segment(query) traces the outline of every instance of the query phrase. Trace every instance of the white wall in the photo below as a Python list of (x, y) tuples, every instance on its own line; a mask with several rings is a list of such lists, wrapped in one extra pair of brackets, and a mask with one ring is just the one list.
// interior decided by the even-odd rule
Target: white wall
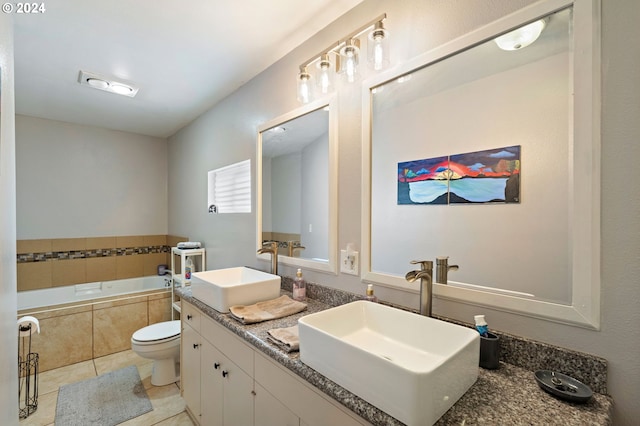
[(301, 181), (302, 185), (301, 226), (301, 244), (306, 247), (301, 253), (299, 257), (328, 259), (329, 211), (328, 207), (329, 193), (329, 144), (328, 133), (325, 133), (313, 142), (305, 147), (302, 153), (302, 174)]
[[(250, 158), (255, 165), (256, 132), (259, 125), (299, 107), (295, 97), (295, 77), (299, 64), (349, 32), (383, 12), (388, 14), (387, 26), (391, 34), (392, 62), (406, 61), (533, 2), (526, 0), (494, 0), (489, 8), (485, 2), (446, 2), (435, 0), (407, 0), (400, 2), (367, 0), (333, 23), (175, 135), (170, 139), (169, 232), (186, 235), (204, 242), (208, 251), (208, 267), (256, 265), (268, 270), (268, 263), (256, 261), (255, 213), (243, 215), (208, 215), (205, 208), (207, 170)], [(638, 261), (640, 226), (640, 173), (636, 163), (640, 155), (640, 87), (637, 83), (640, 57), (628, 41), (640, 39), (640, 26), (635, 22), (640, 15), (640, 2), (633, 0), (604, 0), (602, 14), (603, 46), (602, 179), (602, 266), (601, 331), (594, 331), (487, 309), (482, 309), (495, 329), (604, 357), (609, 361), (609, 390), (615, 401), (615, 425), (633, 425), (640, 416), (640, 407), (637, 403), (637, 392), (640, 387), (640, 364), (637, 360), (640, 347), (640, 266)], [(344, 249), (348, 242), (360, 242), (361, 168), (361, 86), (341, 87), (338, 98), (339, 120), (339, 246)], [(313, 271), (304, 271), (307, 280), (363, 294), (366, 287), (357, 277), (340, 274), (336, 276)], [(478, 311), (475, 306), (435, 299), (434, 313), (469, 322)], [(414, 293), (381, 288), (375, 290), (379, 298), (408, 306), (418, 307), (418, 296)], [(296, 269), (284, 266), (279, 271), (292, 277)]]
[(302, 152), (296, 152), (290, 154), (282, 155), (271, 159), (271, 228), (265, 228), (266, 231), (285, 233), (300, 234), (301, 226), (302, 178)]
[(14, 95), (13, 27), (11, 15), (1, 13), (0, 18), (0, 185), (0, 335), (0, 366), (0, 424), (7, 425), (17, 424), (18, 414), (17, 330), (16, 317), (17, 307), (16, 284), (16, 200), (15, 178)]
[(166, 234), (168, 229), (167, 209), (168, 195), (167, 140), (159, 138), (19, 115), (16, 118), (17, 202), (17, 239), (66, 238), (93, 236), (138, 235)]

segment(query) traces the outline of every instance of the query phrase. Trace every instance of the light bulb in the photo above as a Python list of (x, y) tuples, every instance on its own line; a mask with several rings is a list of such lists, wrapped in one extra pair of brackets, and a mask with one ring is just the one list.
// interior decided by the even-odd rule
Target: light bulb
[(371, 68), (376, 71), (379, 71), (389, 65), (388, 52), (388, 33), (384, 28), (382, 22), (377, 22), (375, 25), (373, 30), (369, 33), (368, 40), (368, 61)]
[(333, 83), (332, 82), (331, 64), (328, 54), (323, 54), (320, 60), (317, 64), (318, 71), (316, 83), (320, 90), (321, 94), (328, 94), (332, 88)]
[(299, 102), (304, 103), (309, 103), (312, 99), (312, 89), (310, 83), (311, 76), (307, 71), (306, 67), (301, 69), (301, 70), (298, 76), (298, 94), (297, 98)]
[(356, 68), (355, 57), (354, 53), (352, 51), (348, 51), (347, 54), (347, 59), (345, 65), (346, 71), (347, 81), (351, 83), (355, 81)]
[(347, 82), (352, 83), (356, 81), (358, 77), (357, 69), (359, 52), (358, 41), (357, 39), (351, 39), (346, 42), (345, 46), (342, 47), (340, 51), (342, 63), (341, 69), (341, 73), (343, 73)]

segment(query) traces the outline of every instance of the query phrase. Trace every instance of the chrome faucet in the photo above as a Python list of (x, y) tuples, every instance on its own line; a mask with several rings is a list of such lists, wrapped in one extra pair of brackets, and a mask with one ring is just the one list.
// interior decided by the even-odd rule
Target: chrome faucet
[(288, 241), (287, 246), (288, 244), (288, 256), (290, 257), (294, 257), (294, 251), (300, 249), (298, 250), (303, 250), (307, 247), (302, 246), (299, 241)]
[(448, 256), (436, 257), (436, 283), (447, 284), (448, 280), (448, 271), (453, 270), (459, 270), (459, 265), (448, 265)]
[(432, 308), (432, 283), (433, 261), (413, 261), (409, 262), (412, 264), (421, 264), (421, 270), (416, 270), (408, 272), (405, 277), (408, 282), (414, 282), (420, 278), (420, 314), (430, 317)]
[(271, 274), (278, 275), (278, 243), (274, 241), (275, 242), (267, 242), (263, 243), (263, 247), (257, 251), (258, 254), (269, 253), (271, 254), (271, 263), (272, 261), (271, 270)]

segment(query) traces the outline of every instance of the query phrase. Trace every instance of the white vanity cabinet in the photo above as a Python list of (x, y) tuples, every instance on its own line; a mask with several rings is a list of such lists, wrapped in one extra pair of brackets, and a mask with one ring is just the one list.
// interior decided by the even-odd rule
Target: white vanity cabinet
[[(253, 350), (193, 306), (183, 301), (182, 306), (181, 369), (181, 392), (191, 417), (203, 426), (213, 426), (252, 425), (254, 414), (254, 396), (252, 372), (253, 368)], [(219, 349), (224, 346), (226, 354)], [(238, 364), (242, 364), (247, 371), (242, 369)]]
[(190, 416), (201, 426), (316, 426), (336, 425), (347, 426), (370, 425), (293, 373), (276, 363), (186, 301), (182, 300), (181, 377), (181, 394), (185, 401)]
[[(354, 426), (369, 425), (369, 423), (339, 405), (339, 403), (329, 398), (314, 387), (261, 353), (255, 352), (255, 382), (261, 385), (288, 410), (300, 418), (300, 426), (324, 426), (329, 425)], [(269, 423), (274, 426), (280, 423)]]

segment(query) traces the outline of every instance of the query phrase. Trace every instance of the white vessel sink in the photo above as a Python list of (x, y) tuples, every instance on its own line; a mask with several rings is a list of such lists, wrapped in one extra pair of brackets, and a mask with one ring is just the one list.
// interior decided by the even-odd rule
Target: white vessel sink
[(353, 393), (392, 416), (409, 425), (432, 425), (477, 381), (480, 337), (478, 331), (368, 301), (357, 301), (303, 317), (299, 321), (300, 355), (301, 361)]
[(205, 303), (220, 312), (228, 312), (230, 307), (236, 305), (250, 305), (261, 301), (273, 299), (280, 296), (280, 290), (281, 276), (275, 275), (245, 267), (234, 267), (193, 273), (191, 286), (193, 297)]

